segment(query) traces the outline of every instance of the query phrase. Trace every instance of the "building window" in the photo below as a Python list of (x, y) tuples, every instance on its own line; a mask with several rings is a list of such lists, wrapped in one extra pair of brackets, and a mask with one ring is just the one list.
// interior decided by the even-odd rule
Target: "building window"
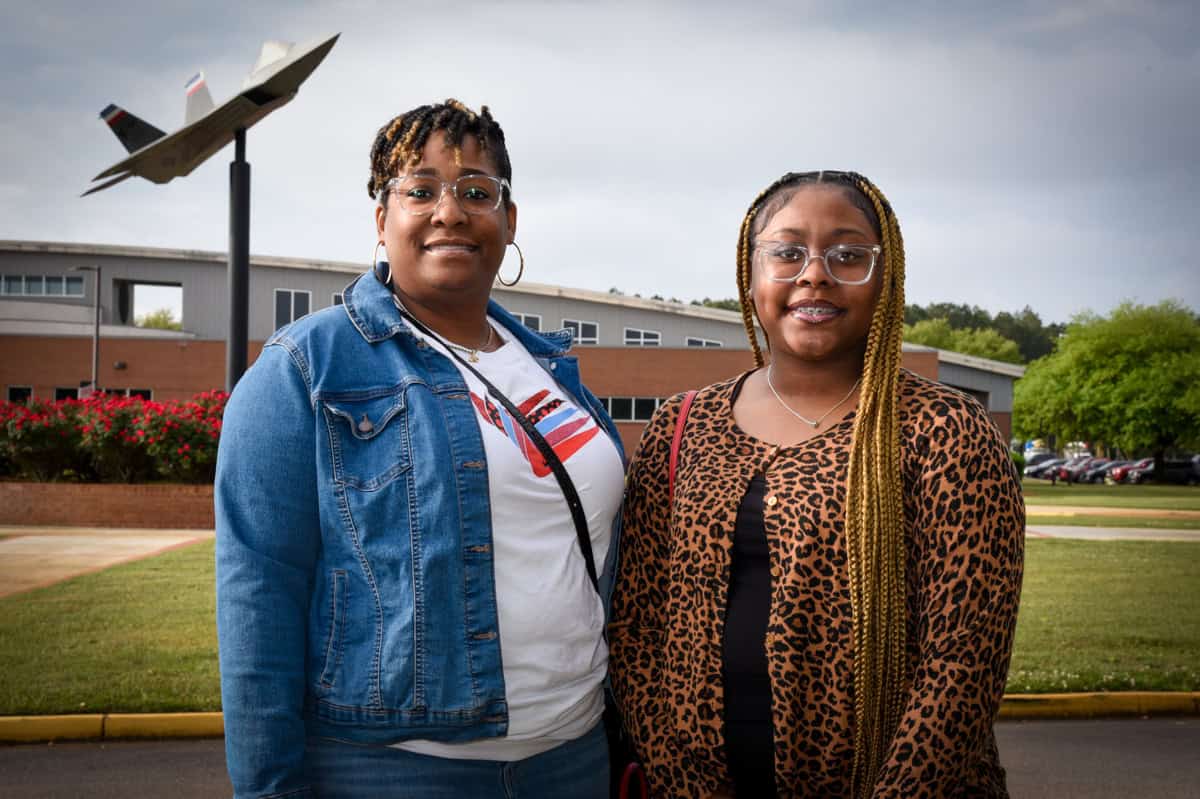
[(690, 347), (715, 348), (720, 348), (724, 346), (722, 341), (689, 336), (685, 338), (685, 346)]
[(659, 331), (637, 329), (628, 327), (624, 329), (624, 342), (625, 346), (643, 347), (656, 346), (660, 346), (661, 342), (661, 335)]
[(0, 283), (0, 295), (11, 296), (59, 296), (84, 297), (84, 280), (82, 276), (5, 275)]
[(645, 422), (650, 420), (661, 401), (659, 398), (649, 397), (601, 397), (600, 400), (603, 406), (613, 419), (620, 422)]
[(107, 387), (102, 389), (103, 393), (108, 396), (131, 397), (139, 397), (144, 400), (148, 401), (152, 400), (153, 390), (148, 388), (109, 388)]
[(562, 323), (562, 327), (572, 332), (573, 338), (575, 344), (589, 344), (593, 345), (598, 344), (598, 323), (593, 322), (569, 319), (563, 319)]
[(7, 386), (7, 401), (14, 403), (23, 403), (32, 398), (33, 392), (31, 386)]
[(542, 318), (540, 315), (532, 314), (514, 313), (513, 316), (524, 325), (528, 328), (534, 331), (541, 331), (541, 324)]
[(343, 292), (332, 292), (331, 304), (334, 306), (343, 305)]
[(77, 399), (79, 394), (79, 389), (74, 387), (55, 387), (55, 400), (58, 401), (69, 399)]
[(274, 293), (275, 301), (275, 330), (309, 313), (312, 292), (304, 290), (275, 289)]

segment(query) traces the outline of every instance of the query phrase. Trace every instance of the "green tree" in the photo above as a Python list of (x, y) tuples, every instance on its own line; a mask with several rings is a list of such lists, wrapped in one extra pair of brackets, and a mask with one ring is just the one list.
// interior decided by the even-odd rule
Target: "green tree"
[(135, 320), (135, 324), (140, 327), (147, 328), (178, 331), (182, 330), (181, 322), (175, 318), (173, 310), (167, 307), (163, 307), (139, 316)]
[(738, 298), (713, 299), (706, 297), (702, 300), (692, 300), (690, 304), (700, 306), (720, 309), (741, 312), (741, 306)]
[(977, 306), (942, 302), (922, 306), (906, 304), (905, 313), (905, 324), (914, 325), (923, 321), (938, 319), (946, 319), (952, 329), (980, 329), (992, 326), (992, 316), (985, 310)]
[(1101, 440), (1119, 445), (1126, 453), (1152, 452), (1159, 470), (1168, 449), (1200, 447), (1200, 318), (1177, 301), (1166, 301), (1150, 307), (1124, 302), (1106, 318), (1088, 312), (1075, 316), (1050, 355), (1033, 362), (1014, 388), (1014, 429), (1024, 438), (1054, 434), (1062, 440)]
[(1054, 323), (1046, 326), (1038, 315), (1028, 306), (1016, 313), (1002, 312), (998, 313), (993, 320), (992, 327), (1005, 337), (1016, 343), (1025, 362), (1030, 362), (1048, 354), (1053, 350), (1054, 343), (1064, 330), (1065, 325)]
[(955, 329), (949, 320), (944, 318), (935, 318), (921, 321), (914, 324), (905, 326), (904, 339), (910, 342), (980, 357), (1012, 363), (1021, 363), (1022, 359), (1016, 343), (1005, 338), (991, 328), (965, 329)]

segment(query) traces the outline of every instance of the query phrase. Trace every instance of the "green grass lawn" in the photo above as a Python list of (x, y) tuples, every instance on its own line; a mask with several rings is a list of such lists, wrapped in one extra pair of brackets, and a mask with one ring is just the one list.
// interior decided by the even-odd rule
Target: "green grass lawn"
[[(0, 715), (76, 712), (142, 712), (220, 709), (213, 594), (213, 544), (207, 542), (0, 600)], [(1009, 686), (1009, 692), (1117, 690), (1200, 690), (1200, 543), (1180, 542), (1029, 540), (1025, 582)]]
[(215, 620), (213, 545), (211, 541), (86, 575), (43, 589), (0, 599), (0, 710), (0, 714), (87, 712), (146, 712), (220, 710)]
[(1200, 690), (1200, 542), (1032, 540), (1027, 542), (1026, 570), (1008, 689), (1012, 693), (1108, 690)]
[(1026, 503), (1032, 505), (1078, 505), (1083, 506), (1175, 510), (1200, 510), (1200, 487), (1164, 485), (1119, 485), (1073, 484), (1060, 483), (1053, 485), (1046, 481), (1027, 479), (1022, 483)]

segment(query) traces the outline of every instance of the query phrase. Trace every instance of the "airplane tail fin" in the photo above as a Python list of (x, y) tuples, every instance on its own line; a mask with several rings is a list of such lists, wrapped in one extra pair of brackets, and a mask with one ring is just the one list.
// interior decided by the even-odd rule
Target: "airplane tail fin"
[(185, 117), (185, 125), (190, 124), (200, 119), (214, 109), (214, 103), (207, 87), (203, 71), (196, 73), (187, 83), (185, 89), (187, 95)]
[(100, 116), (109, 126), (128, 152), (133, 152), (164, 136), (164, 132), (117, 106), (110, 104), (100, 112)]

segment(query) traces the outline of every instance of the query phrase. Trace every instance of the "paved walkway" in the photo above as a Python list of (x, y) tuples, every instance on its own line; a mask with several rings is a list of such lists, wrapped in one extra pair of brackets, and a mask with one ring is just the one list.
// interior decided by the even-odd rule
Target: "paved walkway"
[(1138, 540), (1161, 541), (1200, 541), (1200, 530), (1192, 529), (1175, 529), (1108, 527), (1063, 526), (1036, 524), (1026, 527), (1027, 538), (1062, 538), (1088, 540)]
[[(995, 734), (1012, 799), (1126, 799), (1137, 796), (1158, 799), (1194, 798), (1200, 779), (1200, 719), (1154, 719), (1142, 720), (999, 722)], [(232, 793), (225, 767), (222, 739), (184, 741), (67, 743), (0, 747), (0, 795), (17, 799), (72, 799), (82, 795), (103, 799), (170, 796), (174, 799), (207, 799)]]
[(88, 528), (0, 526), (0, 597), (35, 589), (83, 574), (98, 571), (120, 563), (145, 558), (176, 548), (212, 538), (214, 533), (210, 530), (107, 529)]

